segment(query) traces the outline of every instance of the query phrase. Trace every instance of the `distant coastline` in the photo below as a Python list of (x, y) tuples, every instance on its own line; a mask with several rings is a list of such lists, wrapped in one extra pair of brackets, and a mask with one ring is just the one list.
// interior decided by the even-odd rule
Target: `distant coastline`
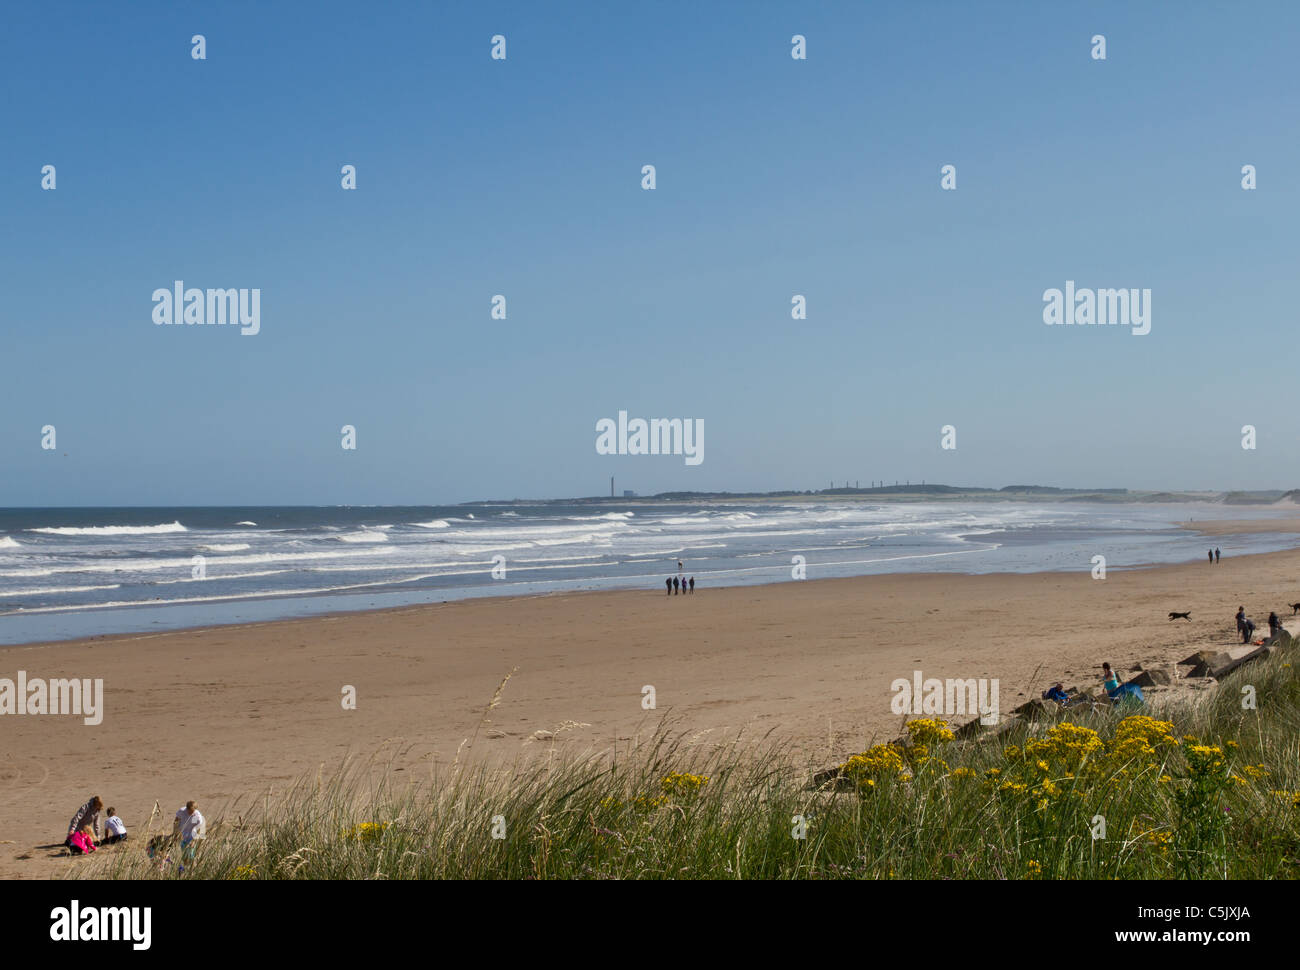
[(1010, 485), (999, 488), (905, 483), (872, 487), (835, 487), (818, 490), (790, 490), (754, 492), (708, 491), (671, 491), (645, 495), (638, 494), (544, 499), (538, 498), (490, 499), (459, 503), (466, 506), (555, 505), (673, 501), (718, 502), (736, 501), (745, 502), (779, 501), (788, 502), (864, 500), (902, 502), (917, 502), (943, 500), (964, 501), (1087, 502), (1116, 504), (1213, 503), (1228, 505), (1300, 505), (1300, 489), (1240, 491), (1188, 490), (1181, 491), (1135, 490), (1124, 488), (1067, 488), (1050, 486)]

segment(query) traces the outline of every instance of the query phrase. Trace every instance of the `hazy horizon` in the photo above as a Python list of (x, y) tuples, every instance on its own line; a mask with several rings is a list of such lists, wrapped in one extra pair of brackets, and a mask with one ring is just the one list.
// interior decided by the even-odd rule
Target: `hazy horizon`
[[(581, 495), (555, 496), (522, 495), (509, 497), (483, 497), (455, 502), (313, 503), (255, 502), (223, 503), (180, 503), (103, 505), (88, 503), (57, 505), (0, 505), (0, 510), (117, 509), (168, 509), (336, 507), (377, 508), (432, 508), (450, 506), (526, 502), (559, 503), (574, 501), (632, 501), (654, 499), (674, 501), (664, 496), (676, 494), (679, 490), (625, 496), (620, 485), (615, 495), (593, 493)], [(1221, 496), (1236, 493), (1256, 494), (1277, 492), (1280, 496), (1297, 489), (1283, 487), (1231, 489), (1169, 488), (1134, 489), (1123, 486), (1047, 486), (1034, 483), (1021, 483), (998, 486), (962, 485), (944, 482), (885, 483), (881, 491), (917, 487), (942, 487), (995, 493), (1017, 488), (1049, 488), (1071, 493), (1095, 493), (1123, 491), (1133, 495), (1164, 494), (1198, 496)], [(759, 501), (766, 497), (776, 498), (787, 495), (833, 499), (842, 497), (831, 492), (829, 486), (819, 489), (769, 489), (765, 490), (721, 489), (715, 491), (687, 493), (707, 502), (710, 496), (734, 496)], [(855, 492), (872, 491), (870, 486), (836, 485), (835, 490), (847, 488)], [(1010, 495), (1021, 494), (1013, 491), (1002, 493)]]

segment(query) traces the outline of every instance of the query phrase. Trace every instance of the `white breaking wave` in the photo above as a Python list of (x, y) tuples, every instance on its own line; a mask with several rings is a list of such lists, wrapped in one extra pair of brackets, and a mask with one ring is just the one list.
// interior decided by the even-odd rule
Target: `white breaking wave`
[(9, 591), (5, 594), (7, 598), (23, 596), (46, 595), (107, 590), (120, 588), (120, 583), (110, 585), (71, 586), (25, 589)]
[(172, 523), (149, 526), (130, 526), (74, 527), (33, 528), (25, 531), (53, 535), (76, 536), (147, 535), (173, 533), (181, 533), (189, 531), (177, 521)]
[(9, 536), (0, 537), (0, 548), (21, 548), (21, 544)]
[(257, 523), (250, 521), (243, 521), (235, 523), (236, 525), (243, 526), (256, 526)]
[(446, 520), (438, 519), (429, 522), (417, 523), (412, 523), (413, 526), (429, 529), (438, 529), (449, 528), (449, 524)]
[(236, 552), (249, 549), (250, 545), (246, 543), (231, 543), (227, 544), (216, 544), (204, 545), (198, 546), (201, 550), (213, 552)]
[[(92, 565), (84, 563), (73, 563), (57, 567), (29, 568), (10, 570), (0, 570), (0, 578), (18, 578), (46, 576), (62, 573), (123, 573), (150, 572), (173, 569), (191, 570), (191, 561), (187, 558), (170, 559), (124, 560)], [(243, 556), (233, 555), (221, 560), (223, 566), (255, 564), (283, 564), (293, 562), (348, 559), (354, 560), (362, 556), (388, 555), (394, 551), (392, 547), (330, 552), (285, 553), (260, 553)]]
[(349, 543), (371, 543), (388, 542), (388, 536), (382, 532), (370, 531), (364, 531), (360, 532), (343, 534), (333, 537), (341, 541)]

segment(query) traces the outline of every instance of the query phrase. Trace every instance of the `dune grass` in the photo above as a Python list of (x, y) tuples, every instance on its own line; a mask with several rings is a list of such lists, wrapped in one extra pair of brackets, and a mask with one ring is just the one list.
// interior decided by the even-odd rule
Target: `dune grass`
[[(1289, 649), (1237, 671), (1198, 700), (1159, 713), (1101, 712), (1016, 728), (992, 741), (955, 742), (945, 722), (929, 718), (909, 723), (910, 745), (876, 746), (847, 761), (836, 780), (815, 790), (809, 772), (781, 745), (760, 741), (705, 745), (663, 731), (629, 749), (570, 757), (563, 746), (505, 769), (454, 763), (433, 768), (427, 781), (399, 785), (372, 764), (352, 763), (332, 777), (305, 780), (245, 817), (219, 819), (184, 872), (178, 850), (160, 867), (139, 845), (105, 855), (82, 873), (90, 878), (335, 879), (986, 878), (1049, 879), (1295, 878), (1300, 872), (1300, 681)], [(1245, 687), (1253, 689), (1255, 708), (1242, 707)]]

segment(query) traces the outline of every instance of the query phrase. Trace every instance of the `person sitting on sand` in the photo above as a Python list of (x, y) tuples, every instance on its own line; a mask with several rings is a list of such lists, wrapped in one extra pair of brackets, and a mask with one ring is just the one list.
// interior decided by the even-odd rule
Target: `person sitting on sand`
[(89, 826), (94, 839), (98, 839), (99, 831), (99, 814), (103, 807), (103, 803), (99, 796), (92, 796), (84, 805), (79, 808), (70, 821), (64, 845), (73, 848), (73, 836), (85, 826)]
[(86, 854), (96, 851), (97, 847), (94, 837), (91, 824), (88, 822), (70, 836), (67, 845), (73, 855)]
[(1050, 699), (1062, 704), (1068, 703), (1068, 695), (1065, 691), (1062, 683), (1058, 682), (1042, 694), (1043, 699)]
[(127, 839), (127, 829), (113, 807), (108, 807), (107, 812), (107, 818), (105, 824), (105, 837), (101, 844), (110, 845)]
[(205, 837), (205, 821), (195, 802), (191, 800), (186, 803), (185, 807), (177, 811), (174, 819), (173, 836), (179, 835), (181, 840), (182, 857), (186, 861), (193, 860), (197, 847), (195, 843)]
[(1275, 612), (1270, 612), (1268, 619), (1269, 631), (1270, 639), (1275, 639), (1278, 635), (1281, 624), (1279, 618)]

